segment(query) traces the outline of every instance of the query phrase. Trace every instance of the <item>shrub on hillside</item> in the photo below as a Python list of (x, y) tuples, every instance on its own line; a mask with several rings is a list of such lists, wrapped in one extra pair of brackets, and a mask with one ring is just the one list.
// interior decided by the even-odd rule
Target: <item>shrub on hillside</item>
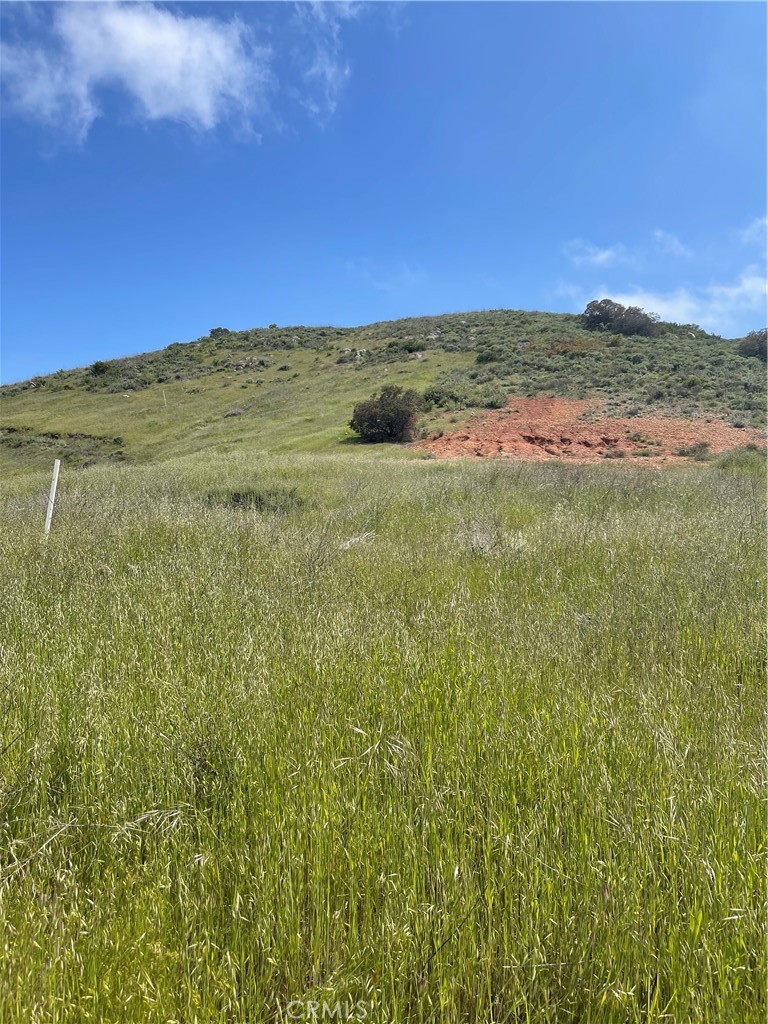
[(737, 350), (740, 355), (756, 357), (766, 363), (768, 356), (767, 348), (768, 334), (768, 329), (764, 328), (749, 333), (745, 337), (739, 344)]
[(482, 390), (481, 395), (481, 404), (483, 408), (492, 409), (498, 409), (506, 406), (509, 396), (506, 389), (500, 385), (497, 387), (489, 386)]
[(717, 461), (718, 468), (733, 472), (746, 472), (764, 474), (766, 470), (766, 452), (762, 451), (754, 444), (749, 444), (724, 453)]
[(425, 405), (423, 397), (413, 389), (404, 390), (398, 386), (390, 385), (383, 388), (380, 393), (355, 406), (349, 425), (360, 437), (363, 441), (372, 443), (385, 442), (399, 442), (413, 440), (419, 413), (423, 411)]
[(495, 346), (488, 348), (484, 348), (478, 351), (476, 358), (476, 362), (481, 365), (489, 363), (498, 362), (503, 359), (504, 354), (501, 348), (497, 346)]
[(396, 341), (391, 341), (387, 344), (386, 348), (391, 351), (409, 353), (423, 352), (427, 347), (427, 342), (423, 339), (408, 337), (404, 339)]
[(457, 410), (471, 407), (500, 408), (506, 405), (509, 396), (508, 389), (492, 375), (479, 375), (474, 371), (470, 371), (468, 380), (464, 380), (459, 374), (446, 375), (445, 380), (429, 386), (424, 393), (424, 399), (428, 406), (435, 406), (448, 410)]
[(703, 441), (697, 442), (690, 445), (681, 447), (676, 454), (682, 457), (688, 457), (692, 458), (696, 461), (705, 461), (711, 458), (711, 454), (708, 442)]
[(639, 307), (626, 307), (609, 299), (590, 301), (581, 317), (582, 323), (589, 330), (609, 331), (626, 336), (638, 335), (650, 337), (656, 335), (658, 316), (647, 313)]

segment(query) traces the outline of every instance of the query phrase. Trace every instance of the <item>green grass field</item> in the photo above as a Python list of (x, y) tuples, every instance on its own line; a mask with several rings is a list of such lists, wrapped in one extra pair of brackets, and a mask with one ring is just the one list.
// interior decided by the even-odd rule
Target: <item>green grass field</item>
[[(154, 465), (103, 465), (79, 472), (64, 465), (51, 536), (41, 538), (50, 467), (9, 477), (0, 496), (2, 719), (0, 770), (0, 1022), (239, 1024), (321, 1018), (314, 1006), (356, 1005), (351, 1019), (381, 1022), (697, 1022), (757, 1024), (766, 1018), (764, 731), (765, 476), (756, 458), (677, 468), (441, 462), (363, 455), (353, 446), (336, 454), (250, 455), (217, 451)], [(95, 395), (116, 405), (143, 399)]]

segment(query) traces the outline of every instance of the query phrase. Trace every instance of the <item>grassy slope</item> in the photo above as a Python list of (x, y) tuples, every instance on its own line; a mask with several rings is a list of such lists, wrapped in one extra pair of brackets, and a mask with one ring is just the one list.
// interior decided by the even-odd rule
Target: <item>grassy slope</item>
[[(223, 454), (238, 447), (270, 452), (326, 450), (353, 436), (347, 425), (354, 403), (371, 393), (383, 380), (423, 389), (441, 371), (468, 363), (471, 358), (464, 354), (432, 353), (425, 359), (358, 369), (351, 364), (338, 365), (332, 357), (300, 349), (284, 354), (292, 370), (279, 372), (280, 359), (259, 375), (264, 384), (244, 384), (243, 374), (225, 371), (189, 380), (172, 381), (125, 393), (92, 393), (82, 389), (63, 392), (28, 391), (3, 403), (3, 426), (31, 427), (35, 432), (83, 433), (123, 438), (120, 447), (133, 463), (174, 457), (212, 448)], [(50, 463), (52, 455), (61, 454), (68, 439), (55, 443), (35, 445), (26, 451), (4, 447), (2, 457), (14, 465), (37, 466)], [(226, 417), (231, 409), (243, 409), (243, 415)]]
[[(584, 332), (575, 316), (500, 310), (374, 324), (359, 329), (289, 328), (217, 333), (196, 342), (101, 365), (60, 373), (0, 389), (0, 458), (6, 467), (17, 470), (40, 468), (57, 455), (74, 464), (123, 459), (139, 463), (213, 449), (222, 454), (239, 448), (271, 452), (340, 450), (352, 437), (347, 424), (353, 405), (387, 381), (418, 388), (438, 384), (444, 409), (500, 404), (508, 393), (601, 397), (615, 413), (651, 411), (720, 416), (755, 426), (764, 420), (764, 365), (756, 359), (737, 356), (734, 343), (671, 325), (663, 325), (660, 339), (627, 339)], [(359, 362), (343, 362), (345, 349), (365, 350)], [(242, 415), (226, 417), (234, 407), (244, 410)]]
[[(763, 729), (764, 474), (709, 469), (420, 462), (369, 458), (353, 449), (343, 455), (200, 454), (163, 465), (102, 467), (64, 475), (52, 535), (44, 544), (39, 533), (48, 473), (17, 476), (0, 494), (0, 611), (4, 679), (0, 774), (0, 1021), (249, 1024), (287, 1020), (291, 1000), (362, 1001), (369, 1021), (662, 1023), (757, 1024), (765, 1020)], [(209, 494), (246, 487), (287, 501), (282, 517), (210, 502)]]

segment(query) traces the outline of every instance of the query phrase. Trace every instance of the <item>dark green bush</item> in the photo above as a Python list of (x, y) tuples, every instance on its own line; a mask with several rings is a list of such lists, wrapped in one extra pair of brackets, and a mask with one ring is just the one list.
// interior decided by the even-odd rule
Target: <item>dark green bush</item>
[(360, 437), (363, 441), (372, 443), (408, 441), (414, 439), (418, 417), (425, 407), (425, 398), (413, 389), (404, 390), (398, 386), (389, 385), (367, 400), (355, 406), (349, 425)]
[(479, 350), (476, 359), (477, 364), (482, 364), (500, 361), (503, 357), (503, 354), (500, 348), (493, 347)]
[(303, 507), (306, 500), (300, 495), (296, 487), (288, 488), (270, 487), (260, 488), (251, 486), (237, 489), (227, 489), (210, 492), (208, 496), (208, 504), (223, 505), (242, 510), (255, 510), (260, 512), (276, 514), (285, 514)]
[(740, 343), (737, 348), (738, 353), (743, 356), (751, 357), (756, 357), (765, 363), (768, 358), (768, 329), (765, 328), (748, 333)]
[(636, 335), (650, 337), (656, 335), (658, 318), (655, 314), (649, 314), (637, 306), (626, 307), (607, 298), (590, 302), (582, 315), (582, 323), (589, 330), (611, 331), (624, 336)]
[(693, 444), (681, 448), (675, 453), (679, 456), (692, 458), (696, 461), (705, 461), (711, 457), (708, 442), (697, 442)]
[(424, 339), (410, 338), (401, 340), (388, 342), (386, 348), (393, 351), (398, 351), (410, 354), (423, 351), (427, 348), (427, 343)]

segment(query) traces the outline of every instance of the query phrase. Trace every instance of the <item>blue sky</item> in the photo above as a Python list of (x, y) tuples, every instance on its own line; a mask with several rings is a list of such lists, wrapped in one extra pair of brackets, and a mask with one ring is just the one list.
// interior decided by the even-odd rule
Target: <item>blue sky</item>
[(607, 296), (735, 338), (766, 323), (766, 6), (756, 3), (450, 3), (2, 4), (2, 380), (7, 381), (197, 338), (216, 325), (234, 329), (271, 324), (358, 324), (404, 316), (500, 307), (579, 312), (590, 299)]

